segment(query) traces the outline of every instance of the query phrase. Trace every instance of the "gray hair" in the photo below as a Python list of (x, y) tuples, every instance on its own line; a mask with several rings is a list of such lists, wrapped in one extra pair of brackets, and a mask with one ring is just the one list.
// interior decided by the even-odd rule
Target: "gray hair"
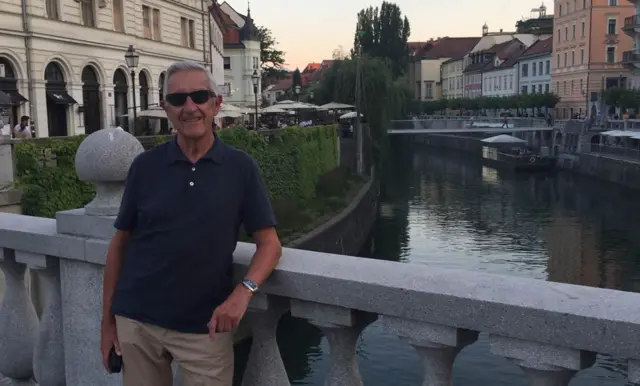
[(168, 87), (169, 81), (172, 75), (178, 72), (187, 71), (199, 70), (204, 72), (208, 78), (209, 84), (209, 89), (217, 95), (218, 95), (217, 85), (213, 77), (211, 72), (202, 65), (194, 61), (188, 60), (184, 60), (173, 63), (166, 71), (164, 79), (163, 90), (163, 97), (167, 97), (166, 96), (168, 92)]

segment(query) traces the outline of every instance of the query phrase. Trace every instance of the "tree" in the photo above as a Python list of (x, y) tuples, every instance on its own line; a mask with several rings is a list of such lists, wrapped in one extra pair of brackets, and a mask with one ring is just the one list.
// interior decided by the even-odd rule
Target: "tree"
[(352, 55), (356, 55), (361, 48), (362, 54), (380, 58), (388, 62), (392, 71), (392, 75), (396, 77), (402, 75), (406, 70), (409, 59), (409, 51), (407, 43), (410, 35), (410, 24), (406, 16), (403, 18), (402, 13), (398, 5), (384, 1), (380, 7), (370, 7), (359, 11)]
[(302, 86), (301, 81), (301, 74), (299, 69), (297, 67), (296, 69), (292, 75), (292, 88), (294, 88), (297, 86)]
[(263, 77), (271, 75), (277, 71), (282, 69), (285, 62), (284, 55), (286, 54), (282, 51), (277, 49), (276, 47), (278, 43), (273, 36), (271, 30), (265, 27), (258, 26), (256, 28), (256, 32), (260, 42), (261, 52), (261, 66)]
[(340, 45), (335, 49), (333, 50), (332, 55), (332, 59), (335, 60), (342, 60), (347, 58), (347, 56), (342, 45)]

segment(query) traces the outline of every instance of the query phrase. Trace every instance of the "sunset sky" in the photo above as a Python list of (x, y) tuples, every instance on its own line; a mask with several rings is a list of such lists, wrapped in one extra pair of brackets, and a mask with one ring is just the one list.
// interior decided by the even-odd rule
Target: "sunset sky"
[[(360, 10), (371, 5), (379, 6), (383, 1), (373, 2), (369, 0), (328, 0), (320, 1), (298, 0), (252, 0), (251, 5), (252, 16), (256, 24), (270, 29), (278, 42), (279, 49), (285, 51), (288, 68), (305, 67), (307, 63), (331, 58), (333, 50), (341, 45), (346, 53), (352, 48), (357, 15)], [(444, 36), (481, 36), (482, 25), (486, 22), (492, 32), (502, 28), (506, 31), (515, 30), (516, 21), (531, 15), (531, 9), (539, 7), (542, 3), (537, 0), (451, 0), (447, 1), (423, 0), (396, 0), (395, 2), (409, 19), (411, 26), (410, 41), (421, 41)], [(245, 13), (247, 8), (247, 0), (226, 0), (230, 5), (240, 13)], [(548, 8), (547, 13), (553, 13), (553, 2), (548, 0), (545, 4)]]

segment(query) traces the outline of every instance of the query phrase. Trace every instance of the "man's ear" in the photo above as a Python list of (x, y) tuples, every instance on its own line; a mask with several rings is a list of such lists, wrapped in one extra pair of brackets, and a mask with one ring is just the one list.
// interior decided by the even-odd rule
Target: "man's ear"
[(223, 103), (223, 99), (222, 95), (219, 95), (215, 97), (217, 98), (216, 105), (219, 106)]
[(162, 107), (164, 110), (166, 107), (166, 102), (165, 100), (161, 100), (159, 104), (161, 108)]

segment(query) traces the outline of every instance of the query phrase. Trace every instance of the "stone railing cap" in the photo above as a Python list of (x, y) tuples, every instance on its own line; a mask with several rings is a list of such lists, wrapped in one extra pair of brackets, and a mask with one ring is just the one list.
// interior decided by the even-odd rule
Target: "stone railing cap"
[(129, 169), (135, 157), (144, 151), (143, 147), (139, 141), (132, 135), (126, 131), (113, 128), (107, 128), (95, 132), (89, 135), (79, 146), (75, 157), (75, 166), (77, 175), (80, 180), (90, 182), (120, 182), (125, 180)]

